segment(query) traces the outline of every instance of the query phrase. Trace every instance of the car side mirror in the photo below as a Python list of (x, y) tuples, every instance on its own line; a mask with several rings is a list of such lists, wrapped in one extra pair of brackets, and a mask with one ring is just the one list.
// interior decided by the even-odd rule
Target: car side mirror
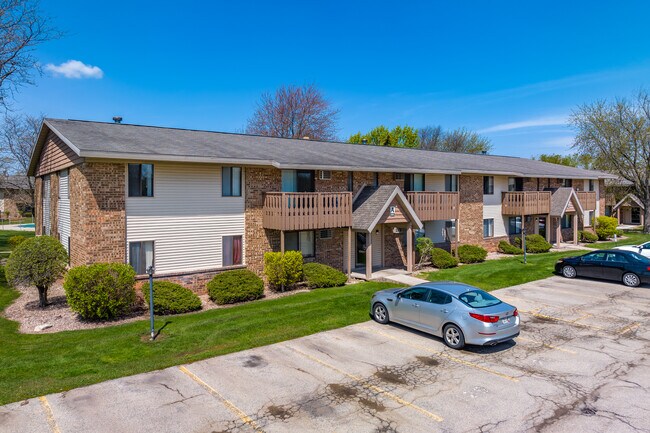
[(396, 298), (402, 298), (402, 293), (398, 293), (396, 296), (398, 297)]

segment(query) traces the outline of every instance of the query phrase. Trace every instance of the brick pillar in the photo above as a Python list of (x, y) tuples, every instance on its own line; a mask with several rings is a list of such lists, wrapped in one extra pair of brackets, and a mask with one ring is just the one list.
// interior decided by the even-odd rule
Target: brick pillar
[(244, 245), (245, 263), (249, 269), (261, 276), (263, 269), (264, 252), (280, 250), (280, 232), (276, 230), (268, 230), (263, 228), (263, 214), (264, 192), (281, 192), (281, 173), (280, 169), (270, 168), (246, 167), (244, 171), (245, 215), (245, 234)]
[(50, 177), (50, 235), (56, 239), (59, 239), (58, 224), (58, 209), (59, 187), (59, 177), (58, 173), (51, 173)]
[(483, 242), (483, 176), (470, 175), (460, 175), (459, 180), (459, 220), (463, 222), (458, 227), (458, 234), (459, 242), (466, 244), (474, 244), (481, 245)]

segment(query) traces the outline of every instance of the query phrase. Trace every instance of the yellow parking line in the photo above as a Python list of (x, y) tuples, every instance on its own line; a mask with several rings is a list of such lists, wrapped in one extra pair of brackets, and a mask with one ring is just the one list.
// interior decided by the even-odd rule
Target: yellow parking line
[(208, 391), (208, 392), (219, 400), (232, 412), (239, 417), (240, 420), (251, 427), (257, 432), (264, 433), (264, 432), (249, 416), (221, 394), (215, 389), (209, 385), (184, 366), (178, 366), (179, 370)]
[(544, 343), (531, 339), (524, 337), (520, 336), (516, 339), (535, 343), (540, 344), (544, 347), (564, 352), (575, 355), (576, 353), (577, 352), (571, 350), (560, 347), (555, 346)]
[(576, 323), (583, 319), (594, 316), (592, 315), (594, 314), (585, 313), (585, 314), (576, 319), (572, 321), (572, 323)]
[(477, 364), (449, 355), (445, 352), (437, 351), (426, 346), (421, 345), (404, 341), (382, 331), (373, 329), (374, 332), (403, 344), (422, 350), (424, 350), (435, 355), (445, 358), (457, 363), (483, 371), (514, 382), (518, 382), (519, 379)]
[(42, 396), (38, 398), (45, 414), (48, 425), (53, 433), (60, 433), (60, 430), (57, 424), (52, 410), (46, 397)]
[(617, 334), (621, 335), (631, 331), (634, 330), (640, 326), (640, 323), (633, 323), (629, 325), (624, 327), (617, 332)]
[(379, 394), (384, 395), (401, 405), (415, 410), (438, 422), (442, 422), (444, 418), (427, 410), (419, 406), (405, 400), (394, 394), (375, 385), (364, 383), (363, 378), (346, 372), (320, 359), (306, 353), (300, 350), (290, 346), (286, 346), (297, 353), (319, 364), (329, 368), (357, 382), (364, 387)]
[(539, 313), (540, 310), (529, 311), (523, 310), (519, 310), (520, 312), (525, 314), (529, 314), (533, 316), (542, 318), (561, 322), (569, 324), (575, 326), (579, 327), (590, 328), (602, 331), (609, 332), (609, 330), (605, 328), (600, 327), (593, 325), (584, 324), (552, 316)]

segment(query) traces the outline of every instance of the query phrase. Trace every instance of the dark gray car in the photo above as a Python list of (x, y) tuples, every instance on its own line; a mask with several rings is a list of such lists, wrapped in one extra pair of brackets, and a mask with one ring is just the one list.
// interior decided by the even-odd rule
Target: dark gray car
[(516, 307), (503, 302), (489, 293), (469, 285), (452, 282), (432, 282), (406, 288), (383, 290), (375, 293), (371, 300), (371, 316), (379, 323), (395, 322), (410, 327), (441, 337), (448, 346), (455, 349), (461, 349), (465, 344), (480, 345), (493, 345), (518, 337), (520, 330), (520, 320)]

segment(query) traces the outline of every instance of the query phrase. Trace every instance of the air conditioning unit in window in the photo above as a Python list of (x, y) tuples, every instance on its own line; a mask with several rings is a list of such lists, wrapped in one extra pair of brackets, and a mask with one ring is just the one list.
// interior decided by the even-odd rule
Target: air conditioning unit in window
[(320, 230), (320, 239), (331, 239), (332, 237), (332, 230), (330, 229), (322, 229), (324, 230)]
[(324, 170), (320, 171), (320, 180), (331, 180), (331, 171), (329, 170)]
[(394, 180), (404, 180), (405, 178), (405, 177), (404, 173), (394, 173)]

